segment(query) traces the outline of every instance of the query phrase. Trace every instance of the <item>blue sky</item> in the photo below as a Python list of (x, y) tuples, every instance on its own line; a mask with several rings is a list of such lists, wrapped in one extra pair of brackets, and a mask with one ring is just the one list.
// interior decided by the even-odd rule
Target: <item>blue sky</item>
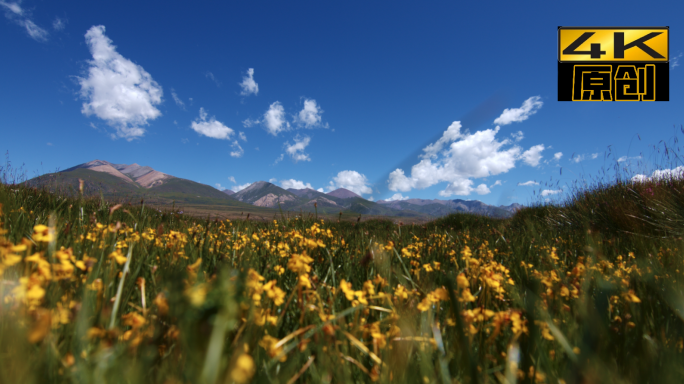
[[(617, 163), (638, 173), (649, 173), (659, 165), (651, 148), (662, 140), (671, 140), (684, 122), (684, 57), (684, 2), (575, 2), (473, 3), (441, 2), (246, 2), (20, 1), (0, 0), (0, 147), (16, 167), (23, 164), (29, 178), (96, 159), (117, 163), (148, 165), (161, 172), (222, 188), (236, 189), (262, 179), (285, 187), (348, 188), (368, 198), (448, 198), (477, 199), (489, 204), (530, 203), (542, 191), (546, 197), (561, 197), (575, 181), (597, 176)], [(670, 26), (670, 102), (649, 103), (574, 103), (557, 101), (557, 26)]]

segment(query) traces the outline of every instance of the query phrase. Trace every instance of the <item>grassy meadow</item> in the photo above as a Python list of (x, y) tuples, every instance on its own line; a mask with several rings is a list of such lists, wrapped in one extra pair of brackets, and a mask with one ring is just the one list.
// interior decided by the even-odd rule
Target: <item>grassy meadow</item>
[(338, 220), (307, 215), (300, 217), (283, 215), (269, 221), (204, 219), (138, 205), (116, 205), (98, 197), (67, 197), (16, 185), (0, 184), (0, 383), (372, 383), (681, 383), (684, 379), (684, 238), (684, 180), (664, 180), (636, 183), (619, 180), (577, 190), (563, 204), (531, 206), (504, 220), (468, 215), (452, 215), (421, 225), (396, 224), (388, 220)]

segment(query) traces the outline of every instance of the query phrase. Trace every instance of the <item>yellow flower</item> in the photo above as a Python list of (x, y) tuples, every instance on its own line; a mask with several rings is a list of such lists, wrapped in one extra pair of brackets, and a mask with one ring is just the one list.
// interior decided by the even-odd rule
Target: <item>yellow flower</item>
[(253, 375), (255, 371), (255, 367), (254, 362), (251, 356), (243, 352), (237, 359), (233, 368), (231, 372), (231, 377), (235, 383), (246, 383), (250, 380)]
[(114, 259), (117, 263), (117, 264), (121, 265), (125, 263), (127, 259), (127, 257), (123, 255), (119, 249), (117, 249), (117, 250), (110, 254), (109, 257), (110, 259)]
[(54, 238), (54, 233), (45, 225), (40, 224), (35, 226), (34, 227), (33, 240), (40, 242), (51, 242)]
[(400, 284), (398, 284), (397, 287), (395, 287), (394, 293), (395, 297), (404, 299), (408, 299), (409, 292), (407, 291), (405, 287)]
[[(279, 340), (267, 334), (266, 334), (259, 343), (260, 346), (265, 349), (269, 356), (273, 358), (279, 355), (282, 351), (282, 346), (275, 347)], [(285, 362), (288, 357), (284, 353), (280, 359), (281, 362)]]
[(468, 280), (463, 273), (462, 273), (457, 276), (457, 283), (459, 288), (468, 288), (469, 286), (469, 282)]
[(139, 314), (135, 312), (132, 312), (122, 316), (123, 324), (127, 326), (130, 326), (135, 329), (142, 327), (146, 322), (145, 318)]
[(307, 256), (305, 252), (301, 254), (293, 254), (288, 262), (288, 269), (298, 274), (309, 273), (311, 268), (310, 264), (314, 261), (311, 257)]
[(625, 296), (626, 300), (635, 303), (639, 303), (642, 301), (635, 295), (634, 290), (629, 290), (629, 291)]
[(311, 283), (309, 279), (308, 275), (304, 274), (300, 274), (302, 275), (299, 275), (299, 286), (304, 288), (311, 289), (312, 287)]
[(348, 301), (353, 301), (354, 299), (354, 292), (352, 288), (352, 284), (343, 279), (342, 279), (340, 283), (340, 288), (344, 293)]
[(185, 292), (186, 297), (188, 297), (189, 301), (193, 306), (197, 307), (201, 306), (204, 302), (206, 297), (206, 288), (204, 284), (200, 284), (198, 285), (189, 287)]

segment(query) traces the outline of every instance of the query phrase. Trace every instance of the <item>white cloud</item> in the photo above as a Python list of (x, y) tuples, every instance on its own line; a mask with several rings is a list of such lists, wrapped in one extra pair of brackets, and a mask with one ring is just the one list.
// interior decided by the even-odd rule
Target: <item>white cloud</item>
[(502, 181), (500, 180), (496, 180), (494, 184), (490, 185), (489, 188), (493, 188), (491, 187), (502, 185)]
[(678, 166), (677, 168), (671, 169), (655, 170), (650, 177), (642, 174), (637, 174), (630, 179), (634, 182), (639, 182), (654, 181), (663, 180), (680, 179), (684, 178), (684, 166)]
[(281, 132), (289, 129), (289, 124), (285, 120), (285, 114), (284, 109), (280, 102), (277, 101), (270, 105), (269, 110), (265, 113), (262, 121), (265, 125), (267, 132), (275, 136), (276, 136)]
[(591, 159), (596, 159), (599, 155), (599, 153), (595, 153), (591, 154)]
[(280, 184), (282, 188), (287, 189), (293, 188), (294, 189), (304, 189), (306, 188), (313, 189), (313, 188), (310, 183), (305, 183), (302, 181), (297, 180), (293, 179), (290, 179), (286, 180), (281, 180)]
[(117, 136), (130, 140), (144, 135), (145, 131), (141, 126), (148, 124), (148, 120), (154, 120), (162, 114), (155, 106), (161, 103), (163, 93), (162, 89), (142, 67), (125, 58), (119, 54), (109, 38), (104, 34), (105, 26), (92, 26), (85, 35), (93, 60), (89, 61), (88, 77), (78, 79), (81, 86), (81, 96), (85, 101), (81, 112), (88, 116), (94, 114), (99, 118), (104, 120), (116, 129)]
[(57, 16), (53, 22), (53, 29), (59, 31), (63, 30), (64, 29), (66, 24), (69, 21), (60, 18), (58, 17)]
[(173, 99), (178, 106), (185, 110), (185, 105), (183, 101), (178, 97), (174, 89), (171, 89), (171, 94)]
[[(414, 188), (423, 189), (441, 182), (448, 182), (446, 189), (440, 192), (440, 196), (461, 195), (467, 195), (476, 190), (470, 178), (481, 178), (504, 173), (515, 167), (515, 162), (520, 159), (522, 150), (519, 146), (503, 148), (511, 142), (507, 140), (500, 141), (496, 139), (496, 134), (500, 131), (499, 127), (476, 132), (472, 134), (460, 132), (461, 122), (453, 122), (438, 141), (425, 147), (422, 161), (412, 167), (410, 176), (406, 175), (403, 170), (397, 169), (390, 174), (389, 181), (389, 190), (407, 192)], [(478, 186), (480, 193), (486, 190)]]
[(254, 120), (249, 118), (244, 120), (243, 119), (242, 123), (244, 127), (248, 128), (258, 124), (262, 122), (261, 121), (257, 119), (258, 120)]
[(18, 3), (9, 3), (2, 1), (0, 1), (0, 5), (4, 6), (10, 11), (19, 16), (23, 16), (23, 11), (21, 7)]
[(254, 68), (249, 68), (246, 76), (243, 77), (243, 81), (239, 85), (241, 86), (242, 90), (241, 94), (247, 96), (251, 94), (258, 95), (258, 84), (254, 80), (253, 76), (254, 74)]
[(318, 188), (317, 191), (323, 193), (324, 193), (324, 189), (322, 188)]
[(521, 122), (527, 119), (541, 108), (543, 104), (539, 96), (533, 96), (524, 101), (522, 106), (519, 108), (505, 109), (501, 115), (498, 118), (494, 120), (494, 124), (505, 125), (515, 122)]
[(228, 180), (232, 182), (234, 185), (236, 182), (236, 181), (234, 177), (233, 176), (229, 176), (231, 177), (228, 177)]
[(304, 153), (305, 148), (309, 145), (311, 139), (307, 136), (301, 137), (299, 135), (294, 138), (295, 143), (290, 146), (289, 141), (285, 143), (286, 152), (295, 162), (302, 161), (309, 161), (311, 160), (308, 154)]
[(628, 160), (637, 159), (635, 160), (641, 159), (641, 156), (630, 157), (626, 156), (622, 156), (617, 160), (619, 164), (620, 163)]
[(235, 186), (234, 186), (230, 189), (234, 191), (234, 192), (238, 192), (250, 186), (253, 183), (246, 183), (246, 184)]
[(539, 185), (539, 183), (535, 181), (530, 180), (530, 181), (525, 182), (516, 184), (519, 186), (526, 186)]
[(323, 110), (317, 105), (316, 100), (310, 99), (305, 99), (303, 108), (295, 118), (295, 122), (300, 126), (307, 128), (313, 128), (321, 126), (322, 116)]
[(18, 2), (10, 3), (0, 0), (0, 6), (5, 6), (5, 14), (6, 18), (13, 21), (17, 24), (24, 28), (31, 38), (37, 41), (46, 41), (49, 35), (47, 31), (35, 24), (31, 19), (30, 13), (22, 9)]
[(181, 141), (183, 144), (187, 144), (189, 141), (190, 140), (186, 138), (182, 138), (184, 139), (181, 139)]
[(401, 201), (409, 199), (409, 197), (408, 196), (404, 197), (401, 193), (396, 193), (391, 197), (387, 199), (384, 200), (387, 201)]
[(274, 165), (277, 164), (284, 159), (284, 154), (281, 154), (277, 159), (276, 157), (276, 161), (275, 159)]
[(367, 198), (367, 200), (372, 202), (373, 200), (374, 202), (374, 197), (373, 196), (369, 196), (371, 197)]
[(218, 190), (223, 191), (227, 188), (225, 187), (223, 187), (220, 183), (216, 183), (215, 185)]
[(208, 121), (207, 118), (207, 114), (203, 107), (199, 110), (200, 117), (191, 123), (191, 128), (200, 134), (211, 138), (220, 139), (229, 139), (234, 134), (233, 130), (217, 120), (212, 116)]
[(558, 194), (563, 192), (562, 189), (556, 190), (550, 190), (546, 189), (541, 192), (541, 196), (545, 197), (551, 195)]
[(451, 124), (443, 134), (441, 138), (436, 142), (429, 145), (422, 150), (426, 153), (420, 156), (425, 159), (430, 158), (437, 158), (438, 154), (443, 148), (447, 144), (453, 142), (458, 139), (465, 137), (460, 133), (461, 126), (462, 128), (460, 121), (456, 121)]
[(474, 191), (480, 195), (483, 195), (488, 194), (491, 192), (489, 188), (485, 185), (487, 184), (481, 184), (477, 186)]
[(680, 65), (679, 63), (680, 57), (681, 59), (684, 54), (684, 53), (680, 53), (679, 55), (675, 56), (670, 59), (671, 63), (671, 70)]
[(245, 135), (244, 132), (239, 132), (239, 133), (238, 137), (242, 140), (246, 142), (247, 140)]
[(584, 160), (585, 159), (585, 155), (581, 154), (581, 155), (574, 156), (571, 160), (572, 161), (575, 163), (578, 163)]
[(521, 157), (524, 163), (534, 167), (538, 166), (540, 161), (542, 157), (541, 153), (545, 148), (543, 144), (539, 144), (532, 147), (528, 150), (523, 153)]
[(49, 146), (53, 146), (54, 145), (50, 142), (47, 142), (48, 147)]
[(277, 182), (277, 179), (276, 178), (273, 178), (269, 179), (270, 184), (271, 183), (273, 183)]
[(554, 154), (554, 160), (559, 161), (563, 155), (563, 153), (562, 152), (558, 152)]
[(521, 141), (524, 137), (524, 135), (522, 131), (518, 131), (518, 132), (511, 133), (511, 136), (515, 142), (517, 142)]
[(244, 154), (244, 150), (243, 149), (239, 144), (237, 140), (234, 140), (231, 146), (233, 149), (234, 150), (230, 152), (230, 155), (233, 157), (240, 158)]
[(340, 188), (344, 188), (359, 195), (372, 193), (372, 189), (367, 185), (368, 183), (366, 176), (355, 171), (350, 170), (346, 170), (338, 173), (333, 179), (327, 189), (330, 191)]
[(218, 80), (213, 73), (208, 71), (209, 72), (206, 72), (205, 76), (211, 80), (219, 87), (221, 86), (221, 82), (218, 81)]

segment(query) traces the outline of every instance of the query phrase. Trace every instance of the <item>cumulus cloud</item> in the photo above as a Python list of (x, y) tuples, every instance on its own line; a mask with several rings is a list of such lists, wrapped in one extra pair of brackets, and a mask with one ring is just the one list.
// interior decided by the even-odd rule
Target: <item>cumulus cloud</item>
[(496, 119), (494, 120), (494, 124), (505, 125), (515, 122), (521, 122), (527, 119), (541, 108), (543, 104), (539, 96), (533, 96), (524, 101), (522, 106), (518, 108), (505, 109), (501, 115)]
[(240, 158), (244, 154), (244, 150), (243, 149), (239, 144), (237, 140), (234, 140), (231, 146), (233, 150), (229, 154), (233, 157)]
[(243, 77), (243, 81), (239, 84), (242, 89), (241, 95), (247, 96), (251, 94), (256, 95), (258, 94), (258, 85), (253, 78), (254, 74), (254, 68), (249, 68), (246, 76)]
[(302, 181), (297, 180), (293, 179), (290, 179), (286, 180), (281, 180), (280, 184), (282, 188), (287, 189), (304, 189), (306, 188), (313, 189), (313, 188), (310, 183), (305, 183)]
[(305, 99), (303, 108), (298, 114), (295, 118), (295, 123), (299, 126), (307, 128), (313, 128), (321, 126), (322, 116), (323, 111), (317, 104), (316, 100), (310, 99)]
[(530, 180), (530, 181), (525, 182), (516, 184), (519, 186), (526, 186), (539, 185), (539, 183), (535, 181)]
[(652, 173), (650, 177), (642, 174), (637, 174), (630, 179), (634, 182), (639, 182), (654, 181), (667, 180), (680, 179), (684, 178), (684, 166), (678, 166), (677, 168), (671, 169), (656, 170)]
[(54, 30), (59, 31), (63, 30), (65, 27), (67, 22), (69, 22), (65, 19), (61, 19), (63, 18), (56, 17), (52, 25)]
[(199, 117), (191, 123), (191, 128), (201, 135), (217, 139), (229, 139), (234, 134), (233, 130), (222, 123), (216, 120), (213, 116), (207, 120), (208, 115), (204, 108), (200, 108)]
[(276, 157), (276, 161), (275, 159), (274, 165), (277, 164), (284, 159), (284, 154), (281, 154), (277, 159)]
[(247, 140), (245, 135), (244, 132), (239, 132), (239, 133), (238, 137), (242, 140), (246, 142)]
[(338, 173), (333, 179), (327, 189), (330, 191), (340, 188), (344, 188), (359, 195), (372, 193), (372, 189), (367, 185), (368, 183), (366, 176), (355, 171), (350, 170), (346, 170)]
[(233, 176), (229, 176), (231, 177), (228, 177), (228, 180), (232, 182), (234, 185), (236, 182), (236, 181), (234, 177)]
[(323, 193), (324, 193), (324, 189), (322, 188), (318, 188), (317, 191)]
[(460, 121), (456, 121), (451, 124), (443, 134), (438, 141), (429, 145), (425, 148), (423, 150), (425, 153), (420, 156), (425, 159), (430, 158), (437, 158), (439, 152), (443, 149), (446, 144), (453, 142), (458, 139), (463, 137), (460, 131), (461, 127), (462, 127)]
[(262, 121), (266, 128), (268, 133), (277, 136), (281, 132), (289, 129), (290, 125), (285, 119), (285, 112), (283, 106), (277, 101), (270, 105), (269, 110), (265, 113)]
[(596, 159), (599, 155), (599, 153), (595, 153), (591, 154), (591, 159)]
[(577, 163), (578, 163), (584, 160), (585, 159), (585, 155), (581, 154), (582, 155), (573, 156), (571, 159), (572, 162)]
[(177, 105), (181, 108), (185, 110), (185, 105), (183, 101), (178, 97), (174, 89), (172, 87), (171, 92), (171, 94), (173, 99)]
[(81, 96), (85, 101), (82, 108), (82, 113), (88, 116), (94, 115), (103, 120), (116, 129), (117, 136), (130, 140), (144, 135), (145, 131), (141, 126), (147, 125), (149, 120), (154, 120), (162, 114), (155, 106), (161, 103), (163, 93), (162, 89), (142, 67), (125, 58), (117, 52), (112, 42), (105, 34), (105, 26), (92, 26), (84, 36), (94, 59), (88, 62), (89, 66), (87, 76), (79, 79), (81, 87)]
[(31, 13), (21, 8), (19, 2), (6, 2), (0, 0), (0, 6), (4, 7), (6, 19), (7, 18), (25, 29), (30, 37), (37, 41), (46, 41), (49, 35), (47, 31), (34, 23), (31, 19)]
[(500, 180), (496, 180), (494, 184), (490, 185), (489, 188), (493, 188), (491, 187), (502, 185), (502, 181)]
[(246, 184), (234, 186), (230, 189), (233, 190), (234, 192), (238, 192), (250, 186), (253, 183), (246, 183)]
[(554, 154), (554, 160), (559, 161), (563, 155), (563, 153), (562, 152), (558, 152)]
[(471, 179), (476, 178), (482, 178), (508, 172), (520, 160), (534, 166), (538, 165), (541, 158), (541, 153), (545, 148), (543, 144), (537, 145), (525, 151), (509, 139), (498, 140), (496, 136), (500, 132), (500, 127), (471, 133), (462, 131), (460, 121), (453, 122), (437, 141), (425, 147), (421, 156), (422, 160), (411, 168), (409, 176), (400, 168), (390, 173), (388, 182), (390, 191), (408, 192), (413, 189), (423, 189), (442, 182), (449, 183), (445, 189), (439, 192), (440, 196), (462, 195), (466, 196), (473, 192), (481, 194), (491, 193), (485, 183), (476, 186)]
[(294, 144), (290, 145), (289, 141), (285, 143), (285, 150), (288, 155), (296, 162), (301, 161), (309, 161), (311, 160), (308, 154), (304, 153), (305, 148), (309, 145), (311, 139), (307, 136), (301, 137), (299, 135), (294, 138)]
[(556, 190), (550, 190), (546, 189), (541, 192), (541, 196), (545, 197), (551, 195), (558, 194), (563, 192), (562, 189)]
[(539, 144), (532, 147), (528, 150), (524, 152), (521, 157), (524, 163), (534, 167), (538, 166), (540, 161), (542, 157), (541, 153), (545, 148), (543, 144)]
[(391, 197), (387, 199), (384, 200), (387, 201), (399, 201), (408, 200), (409, 198), (408, 196), (404, 197), (401, 193), (396, 193)]
[(228, 188), (222, 186), (220, 183), (216, 183), (215, 185), (218, 190), (223, 191)]

